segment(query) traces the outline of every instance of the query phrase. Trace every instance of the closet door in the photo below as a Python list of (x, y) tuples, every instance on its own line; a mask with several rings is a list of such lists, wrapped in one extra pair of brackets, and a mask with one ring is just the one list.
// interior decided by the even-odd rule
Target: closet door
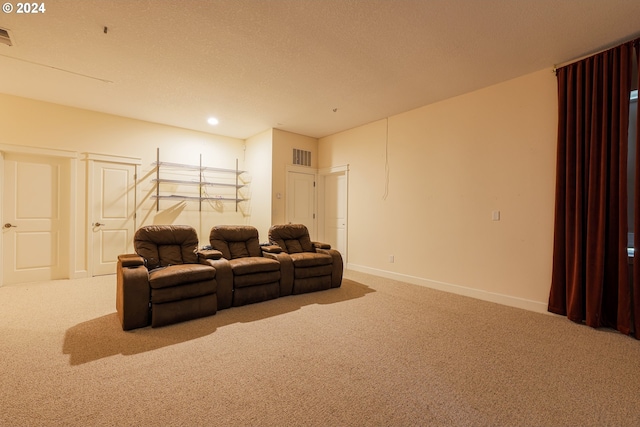
[(320, 211), (321, 215), (319, 220), (321, 233), (319, 233), (319, 240), (330, 244), (332, 248), (338, 250), (346, 263), (347, 255), (347, 230), (348, 176), (346, 171), (341, 171), (336, 173), (324, 174), (320, 175), (321, 189), (319, 197)]
[(316, 197), (315, 190), (315, 171), (308, 173), (289, 171), (287, 175), (287, 190), (286, 194), (287, 210), (286, 220), (288, 223), (303, 224), (308, 228), (312, 240), (316, 239), (316, 225), (315, 202)]
[(92, 276), (116, 273), (117, 255), (133, 252), (133, 237), (135, 230), (135, 183), (136, 165), (132, 164), (89, 160), (89, 174), (91, 182), (91, 191), (89, 199), (91, 220), (89, 233), (91, 240)]
[(3, 284), (9, 284), (67, 278), (69, 214), (68, 210), (69, 166), (68, 160), (63, 158), (17, 153), (3, 153), (3, 171), (2, 222)]

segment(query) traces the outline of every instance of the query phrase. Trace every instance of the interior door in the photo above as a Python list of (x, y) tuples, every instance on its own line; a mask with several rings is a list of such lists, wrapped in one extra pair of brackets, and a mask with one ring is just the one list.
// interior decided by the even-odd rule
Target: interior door
[(90, 200), (91, 205), (91, 224), (90, 233), (92, 240), (92, 276), (116, 273), (117, 255), (133, 252), (133, 237), (135, 230), (135, 183), (136, 165), (98, 161), (90, 161), (90, 174), (92, 178), (92, 188)]
[(70, 170), (68, 160), (63, 158), (17, 153), (4, 153), (3, 158), (2, 234), (3, 254), (3, 284), (8, 284), (59, 279), (68, 277), (68, 237), (69, 217), (68, 206)]
[(347, 245), (347, 177), (346, 173), (336, 173), (323, 176), (323, 202), (322, 217), (321, 221), (323, 225), (324, 234), (321, 238), (324, 242), (329, 243), (333, 248), (338, 250), (346, 261)]
[(287, 222), (297, 224), (303, 224), (307, 226), (312, 239), (316, 237), (315, 204), (315, 173), (305, 173), (288, 171), (287, 196)]

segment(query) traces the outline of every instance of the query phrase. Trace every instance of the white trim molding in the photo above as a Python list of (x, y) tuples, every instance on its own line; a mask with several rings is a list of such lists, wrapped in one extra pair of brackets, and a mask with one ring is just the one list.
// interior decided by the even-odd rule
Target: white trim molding
[[(76, 207), (78, 202), (77, 198), (78, 188), (78, 153), (74, 151), (8, 144), (4, 144), (0, 143), (0, 153), (8, 153), (37, 156), (62, 158), (68, 160), (69, 186), (66, 190), (70, 193), (67, 207), (68, 211), (67, 225), (68, 231), (66, 238), (68, 239), (68, 253), (66, 254), (68, 261), (66, 268), (67, 278), (76, 278), (83, 277), (83, 271), (77, 271), (75, 266), (76, 244), (76, 228), (77, 216)], [(0, 173), (3, 174), (4, 166), (4, 155), (0, 155)], [(4, 182), (0, 181), (0, 192), (4, 192)], [(3, 257), (3, 248), (0, 244), (0, 259)]]
[(335, 173), (338, 173), (349, 172), (349, 164), (345, 164), (347, 165), (331, 166), (333, 167), (322, 168), (318, 170), (318, 174), (321, 175), (327, 175)]
[(85, 155), (84, 156), (84, 160), (90, 160), (106, 162), (115, 163), (129, 164), (141, 166), (143, 161), (139, 158), (123, 156), (108, 155), (97, 153), (92, 153), (86, 152), (81, 154)]
[(55, 149), (43, 148), (28, 146), (5, 144), (0, 143), (0, 151), (6, 152), (37, 155), (55, 157), (61, 157), (74, 159), (78, 159), (78, 153), (74, 151)]

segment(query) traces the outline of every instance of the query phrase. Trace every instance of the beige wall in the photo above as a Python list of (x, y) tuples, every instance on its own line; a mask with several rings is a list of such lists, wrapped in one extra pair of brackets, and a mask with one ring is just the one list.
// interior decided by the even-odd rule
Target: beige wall
[[(140, 158), (138, 224), (165, 222), (193, 224), (205, 240), (212, 224), (252, 224), (258, 228), (263, 241), (270, 225), (286, 221), (286, 170), (292, 164), (291, 149), (296, 148), (312, 151), (313, 169), (349, 164), (349, 268), (539, 311), (545, 310), (550, 280), (555, 169), (556, 96), (555, 77), (549, 69), (362, 126), (320, 140), (275, 129), (268, 130), (245, 141), (129, 119), (0, 94), (0, 143)], [(251, 200), (236, 213), (233, 203), (199, 212), (195, 203), (176, 206), (162, 201), (160, 213), (155, 211), (153, 178), (156, 147), (160, 148), (161, 160), (197, 164), (201, 153), (204, 165), (231, 168), (237, 158), (249, 185), (246, 191)], [(85, 268), (83, 257), (89, 220), (85, 216), (86, 188), (85, 162), (78, 160), (76, 234), (77, 269)], [(501, 211), (501, 221), (492, 221), (493, 210)]]
[[(202, 154), (202, 165), (224, 168), (235, 168), (237, 158), (240, 169), (245, 169), (245, 141), (241, 140), (130, 119), (11, 96), (0, 94), (0, 144), (75, 151), (81, 160), (85, 152), (117, 156), (127, 156), (141, 159), (138, 177), (138, 225), (157, 223), (190, 224), (197, 229), (202, 245), (207, 243), (210, 228), (216, 224), (244, 224), (252, 222), (251, 212), (241, 208), (237, 213), (233, 202), (224, 202), (221, 207), (203, 204), (203, 209), (199, 212), (197, 202), (160, 201), (160, 211), (156, 213), (155, 202), (151, 197), (155, 192), (155, 184), (151, 181), (155, 176), (153, 163), (156, 159), (156, 148), (160, 148), (160, 160), (165, 161), (198, 165)], [(85, 256), (88, 225), (91, 221), (86, 214), (86, 162), (79, 160), (77, 164), (76, 225), (75, 235), (76, 251), (76, 274), (87, 268)], [(263, 181), (264, 170), (253, 171), (256, 183)], [(175, 192), (190, 191), (185, 188), (166, 188)], [(255, 194), (250, 185), (247, 191), (251, 194)], [(256, 206), (251, 201), (249, 207)], [(260, 223), (265, 221), (258, 217)]]
[[(481, 298), (540, 311), (545, 311), (550, 282), (552, 251), (557, 109), (555, 76), (549, 69), (526, 76), (321, 139), (319, 145), (319, 168), (349, 163), (349, 267)], [(492, 221), (492, 213), (495, 209), (501, 212), (501, 221)], [(395, 263), (388, 262), (390, 255), (394, 256)]]
[(268, 230), (271, 225), (272, 185), (273, 165), (272, 160), (272, 130), (270, 129), (261, 133), (246, 140), (246, 169), (249, 171), (248, 176), (250, 180), (250, 200), (247, 207), (251, 218), (250, 224), (257, 227), (261, 243), (268, 241)]
[(277, 129), (270, 129), (246, 140), (247, 169), (251, 171), (252, 188), (251, 205), (251, 224), (258, 228), (261, 241), (266, 242), (268, 238), (268, 229), (273, 224), (283, 224), (286, 220), (286, 202), (287, 198), (286, 189), (287, 171), (293, 164), (292, 152), (294, 148), (310, 151), (312, 155), (312, 170), (317, 169), (318, 145), (318, 139)]
[[(268, 230), (271, 224), (285, 221), (287, 166), (292, 164), (292, 148), (312, 151), (313, 169), (317, 166), (317, 139), (274, 129), (270, 129), (246, 140), (231, 138), (167, 126), (12, 96), (0, 93), (0, 145), (9, 145), (76, 152), (80, 159), (87, 153), (141, 159), (138, 174), (137, 226), (149, 224), (189, 224), (198, 231), (202, 245), (207, 244), (209, 231), (215, 224), (250, 224), (258, 228), (261, 240), (266, 242)], [(198, 165), (202, 154), (202, 165), (234, 169), (237, 158), (239, 168), (248, 171), (241, 175), (241, 181), (248, 186), (241, 190), (241, 195), (249, 198), (249, 202), (241, 203), (237, 212), (233, 202), (215, 203), (204, 202), (201, 212), (197, 202), (160, 201), (160, 210), (156, 212), (156, 201), (152, 197), (156, 192), (156, 184), (152, 181), (156, 176), (155, 163), (157, 147), (160, 152), (160, 161)], [(87, 165), (85, 161), (77, 160), (76, 164), (75, 225), (74, 236), (76, 260), (71, 260), (73, 276), (81, 276), (87, 269), (87, 242), (90, 219), (87, 214)], [(193, 186), (163, 184), (162, 191), (177, 194), (198, 195)], [(190, 179), (189, 173), (161, 168), (161, 177)], [(220, 190), (207, 188), (209, 195), (216, 196)], [(279, 191), (282, 197), (275, 197)]]
[[(273, 178), (272, 201), (272, 224), (281, 224), (286, 222), (286, 191), (287, 167), (293, 165), (293, 161), (292, 150), (295, 148), (311, 152), (311, 169), (316, 169), (318, 164), (318, 139), (289, 132), (273, 129)], [(280, 194), (280, 199), (276, 196)]]

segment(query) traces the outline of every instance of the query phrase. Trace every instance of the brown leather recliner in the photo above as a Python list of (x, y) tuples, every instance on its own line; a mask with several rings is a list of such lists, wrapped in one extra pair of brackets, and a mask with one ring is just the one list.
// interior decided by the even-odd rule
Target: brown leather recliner
[[(216, 270), (204, 260), (202, 255), (197, 252), (198, 240), (196, 230), (189, 226), (171, 225), (152, 225), (141, 227), (134, 235), (135, 254), (126, 254), (118, 256), (116, 307), (124, 331), (147, 326), (157, 327), (215, 314), (217, 309), (217, 293)], [(216, 251), (209, 251), (208, 256), (220, 258), (221, 254)]]
[(223, 226), (214, 226), (210, 233), (210, 243), (213, 250), (221, 252), (222, 258), (216, 260), (210, 259), (209, 264), (215, 267), (217, 272), (218, 292), (218, 309), (228, 308), (232, 306), (240, 306), (276, 298), (280, 296), (280, 281), (281, 277), (280, 264), (277, 260), (263, 256), (262, 248), (259, 243), (258, 231), (255, 227), (243, 225), (225, 225)]
[(287, 294), (287, 286), (290, 294), (297, 294), (340, 287), (343, 274), (343, 262), (340, 252), (332, 248), (329, 244), (311, 241), (307, 227), (302, 224), (286, 224), (284, 225), (273, 225), (269, 230), (269, 240), (271, 244), (279, 246), (283, 252), (279, 254), (269, 254), (281, 263), (281, 270), (282, 274), (281, 287), (283, 294)]

